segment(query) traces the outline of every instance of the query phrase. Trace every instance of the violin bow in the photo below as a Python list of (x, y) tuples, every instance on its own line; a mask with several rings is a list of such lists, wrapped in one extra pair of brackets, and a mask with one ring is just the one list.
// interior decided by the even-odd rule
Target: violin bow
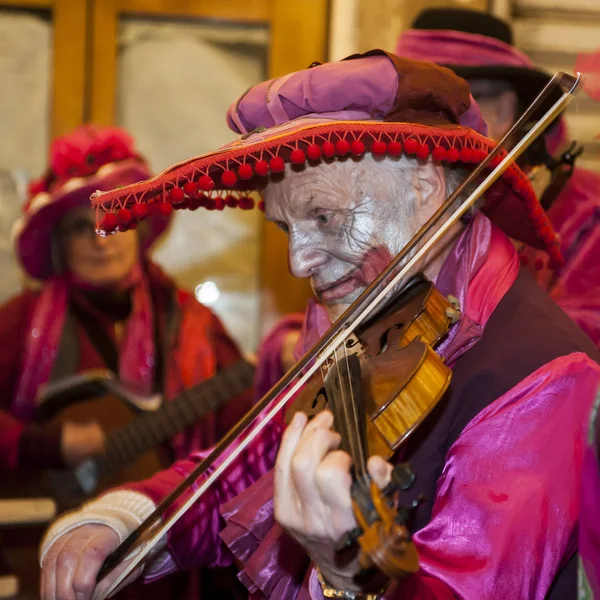
[[(263, 430), (299, 389), (327, 360), (330, 355), (352, 335), (354, 330), (383, 304), (396, 287), (418, 262), (479, 199), (504, 172), (566, 108), (580, 88), (583, 77), (579, 71), (576, 76), (557, 72), (528, 108), (487, 157), (468, 175), (392, 261), (346, 310), (320, 339), (304, 355), (231, 430), (224, 435), (209, 454), (156, 508), (106, 559), (96, 578), (98, 583), (130, 553), (132, 559), (99, 600), (103, 600), (113, 593), (140, 564), (178, 521)], [(461, 195), (501, 151), (508, 140), (528, 122), (556, 85), (563, 89), (563, 94), (516, 144), (475, 189), (404, 265), (403, 262)], [(165, 509), (186, 492), (213, 465), (214, 469), (189, 497), (164, 523), (160, 523)], [(251, 431), (225, 456), (226, 451), (253, 425)], [(216, 461), (222, 457), (222, 461), (215, 466)], [(263, 418), (254, 423), (264, 413)]]

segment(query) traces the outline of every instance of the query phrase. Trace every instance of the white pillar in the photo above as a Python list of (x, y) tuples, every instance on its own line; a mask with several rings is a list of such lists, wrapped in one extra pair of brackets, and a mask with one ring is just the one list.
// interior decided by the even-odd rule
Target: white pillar
[(356, 52), (357, 50), (356, 32), (358, 15), (358, 0), (332, 0), (331, 5), (330, 28), (330, 34), (328, 54), (328, 60), (333, 61), (342, 59)]

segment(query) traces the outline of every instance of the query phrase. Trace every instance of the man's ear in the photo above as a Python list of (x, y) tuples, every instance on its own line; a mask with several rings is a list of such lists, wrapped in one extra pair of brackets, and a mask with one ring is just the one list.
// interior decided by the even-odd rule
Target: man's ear
[(443, 166), (435, 164), (433, 160), (421, 161), (415, 159), (416, 165), (412, 177), (411, 184), (416, 207), (421, 214), (426, 214), (428, 219), (446, 199), (446, 179)]

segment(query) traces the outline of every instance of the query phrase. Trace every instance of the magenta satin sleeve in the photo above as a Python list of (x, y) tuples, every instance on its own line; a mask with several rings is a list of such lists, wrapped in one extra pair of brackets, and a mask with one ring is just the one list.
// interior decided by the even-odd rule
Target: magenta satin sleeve
[[(600, 368), (583, 354), (575, 353), (557, 359), (541, 368), (482, 411), (469, 424), (449, 451), (443, 472), (439, 479), (432, 519), (429, 524), (415, 535), (423, 573), (445, 583), (457, 597), (466, 600), (494, 599), (532, 600), (544, 598), (559, 568), (570, 558), (577, 548), (577, 526), (580, 497), (580, 481), (589, 414), (600, 379)], [(414, 598), (399, 586), (395, 599)]]
[[(282, 422), (275, 422), (266, 426), (256, 441), (231, 464), (225, 472), (175, 525), (168, 534), (167, 553), (150, 570), (150, 574), (144, 579), (151, 581), (174, 571), (194, 568), (199, 566), (216, 567), (229, 566), (233, 561), (233, 556), (219, 537), (220, 532), (224, 526), (224, 521), (220, 513), (220, 507), (248, 487), (273, 467), (282, 432)], [(142, 482), (128, 484), (126, 489), (138, 491), (147, 495), (157, 504), (177, 486), (210, 451), (210, 450), (191, 454), (189, 458), (175, 463), (169, 468)], [(178, 509), (189, 495), (185, 495), (174, 503), (163, 515), (164, 521)], [(198, 481), (192, 488), (197, 489)]]
[[(450, 449), (437, 489), (432, 518), (429, 524), (414, 536), (421, 563), (421, 571), (389, 589), (384, 596), (385, 600), (447, 599), (476, 600), (543, 600), (558, 570), (576, 552), (581, 476), (589, 415), (600, 380), (600, 368), (583, 354), (575, 353), (555, 360), (541, 368), (486, 408), (471, 421)], [(311, 574), (309, 585), (311, 600), (321, 600), (322, 596)]]

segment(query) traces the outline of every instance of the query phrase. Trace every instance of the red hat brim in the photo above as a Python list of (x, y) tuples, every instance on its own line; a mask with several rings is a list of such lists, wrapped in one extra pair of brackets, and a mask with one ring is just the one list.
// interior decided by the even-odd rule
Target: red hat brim
[[(339, 121), (328, 119), (305, 118), (292, 121), (279, 126), (253, 132), (218, 150), (177, 164), (147, 181), (130, 185), (120, 189), (93, 195), (92, 202), (98, 213), (98, 226), (101, 231), (110, 233), (129, 226), (131, 221), (143, 219), (147, 214), (174, 209), (194, 209), (200, 207), (221, 209), (225, 206), (251, 208), (255, 204), (249, 194), (265, 185), (269, 174), (282, 172), (286, 163), (309, 165), (325, 160), (341, 159), (353, 156), (357, 158), (366, 152), (382, 156), (398, 156), (403, 153), (421, 159), (431, 157), (441, 163), (460, 163), (471, 168), (485, 159), (495, 145), (493, 141), (466, 127), (455, 125), (433, 127), (419, 124), (376, 121)], [(525, 174), (513, 163), (488, 192), (482, 210), (511, 237), (536, 248), (545, 249), (554, 263), (561, 264), (561, 257), (557, 238)]]

